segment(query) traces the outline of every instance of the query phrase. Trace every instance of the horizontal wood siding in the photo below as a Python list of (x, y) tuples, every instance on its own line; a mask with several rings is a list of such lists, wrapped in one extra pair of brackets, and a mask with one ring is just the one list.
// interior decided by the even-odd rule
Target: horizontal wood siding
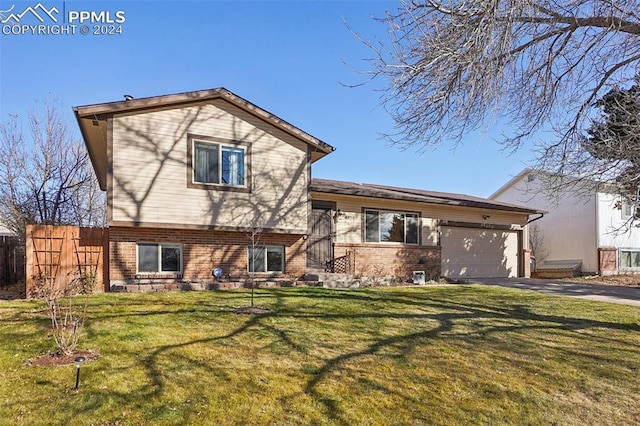
[[(528, 218), (526, 214), (508, 212), (459, 206), (452, 206), (401, 201), (320, 193), (313, 192), (312, 197), (313, 201), (335, 201), (341, 213), (336, 222), (336, 241), (342, 243), (362, 243), (363, 233), (362, 227), (363, 222), (362, 213), (363, 208), (394, 210), (405, 212), (418, 212), (421, 217), (421, 244), (427, 246), (438, 245), (440, 221), (479, 223), (486, 223), (496, 225), (525, 225)], [(489, 216), (486, 220), (483, 216)]]
[[(155, 223), (191, 226), (230, 227), (243, 227), (254, 226), (306, 233), (308, 194), (307, 144), (220, 99), (210, 104), (131, 115), (116, 116), (113, 120), (112, 207), (111, 223), (124, 224), (144, 224), (151, 227)], [(187, 134), (215, 137), (249, 144), (251, 192), (224, 191), (215, 189), (207, 190), (187, 187)]]

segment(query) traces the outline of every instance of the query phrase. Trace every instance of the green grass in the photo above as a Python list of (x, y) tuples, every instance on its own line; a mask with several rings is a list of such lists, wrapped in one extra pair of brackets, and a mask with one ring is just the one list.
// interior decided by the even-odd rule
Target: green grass
[(0, 312), (0, 424), (106, 424), (110, 425), (175, 424), (286, 424), (430, 424), (501, 424), (620, 425), (640, 424), (640, 308), (475, 285), (338, 291), (316, 288), (257, 290), (257, 304), (272, 308), (270, 315), (237, 315), (230, 308), (249, 304), (249, 293), (242, 291), (92, 295), (80, 347), (98, 352), (101, 358), (82, 366), (80, 390), (74, 390), (75, 366), (37, 367), (25, 365), (28, 359), (52, 350), (44, 304), (37, 301), (1, 302)]

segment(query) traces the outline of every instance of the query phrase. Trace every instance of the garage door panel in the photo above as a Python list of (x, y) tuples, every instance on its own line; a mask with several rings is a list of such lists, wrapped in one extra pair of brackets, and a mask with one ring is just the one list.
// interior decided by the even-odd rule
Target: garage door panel
[(518, 232), (487, 229), (448, 227), (443, 227), (441, 240), (442, 250), (442, 275), (453, 278), (468, 277), (516, 277), (518, 273)]

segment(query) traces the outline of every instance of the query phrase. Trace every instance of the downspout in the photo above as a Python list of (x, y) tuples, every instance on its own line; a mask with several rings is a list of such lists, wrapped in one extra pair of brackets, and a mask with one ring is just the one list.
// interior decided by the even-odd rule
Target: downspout
[[(599, 217), (599, 202), (598, 191), (597, 186), (594, 194), (595, 200), (595, 231), (596, 243), (595, 247), (596, 253), (596, 263), (598, 275), (602, 275), (601, 267), (600, 262), (600, 240)], [(618, 254), (616, 249), (616, 270), (618, 267)]]
[[(539, 216), (532, 219), (528, 219), (526, 225), (528, 225), (534, 222), (543, 218), (545, 213), (539, 213), (538, 212)], [(525, 268), (524, 261), (522, 266), (523, 270)], [(531, 247), (528, 247), (529, 252), (531, 252)], [(528, 242), (527, 245), (528, 246), (529, 246)], [(528, 230), (527, 232), (529, 232)], [(531, 274), (531, 271), (530, 272)]]

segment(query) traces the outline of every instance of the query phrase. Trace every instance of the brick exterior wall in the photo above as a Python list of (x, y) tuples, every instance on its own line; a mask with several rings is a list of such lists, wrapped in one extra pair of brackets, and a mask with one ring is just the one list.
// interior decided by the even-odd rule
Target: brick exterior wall
[(598, 271), (600, 275), (610, 275), (614, 274), (618, 272), (617, 265), (617, 249), (614, 247), (598, 247), (599, 267), (599, 271)]
[(441, 276), (441, 264), (440, 247), (434, 246), (417, 246), (394, 244), (367, 244), (345, 243), (334, 243), (334, 256), (339, 257), (345, 255), (348, 250), (355, 254), (355, 276), (376, 278), (387, 277), (392, 277), (404, 280), (412, 279), (412, 271), (425, 271), (428, 279)]
[[(110, 227), (109, 257), (110, 279), (111, 285), (136, 283), (146, 279), (166, 280), (205, 281), (212, 279), (211, 272), (213, 268), (219, 266), (223, 268), (225, 279), (242, 279), (248, 276), (248, 249), (251, 239), (248, 233), (217, 231), (169, 229), (119, 227)], [(182, 245), (183, 274), (137, 274), (137, 242), (177, 243)], [(298, 278), (306, 273), (306, 241), (299, 235), (267, 233), (260, 235), (258, 245), (275, 245), (284, 246), (285, 254), (285, 271), (281, 274), (256, 274), (256, 277), (291, 278)]]

